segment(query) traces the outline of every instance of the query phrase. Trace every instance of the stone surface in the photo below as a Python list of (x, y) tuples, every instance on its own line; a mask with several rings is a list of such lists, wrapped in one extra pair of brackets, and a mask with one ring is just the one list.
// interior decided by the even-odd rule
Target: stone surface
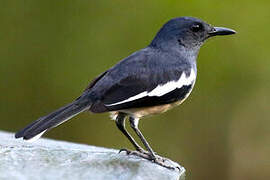
[(82, 180), (86, 179), (101, 180), (105, 179), (108, 180), (176, 180), (183, 180), (185, 175), (185, 170), (182, 166), (179, 170), (170, 170), (143, 159), (133, 156), (128, 156), (124, 153), (119, 154), (117, 150), (72, 143), (45, 139), (41, 139), (33, 143), (29, 143), (22, 140), (15, 139), (14, 134), (5, 132), (0, 132), (0, 180), (38, 180), (57, 179), (74, 180), (78, 179)]

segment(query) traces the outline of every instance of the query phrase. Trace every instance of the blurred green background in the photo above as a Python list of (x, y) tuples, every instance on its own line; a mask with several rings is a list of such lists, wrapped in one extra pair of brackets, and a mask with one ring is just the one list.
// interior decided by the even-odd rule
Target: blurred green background
[[(18, 130), (34, 120), (70, 102), (79, 95), (91, 80), (96, 76), (133, 52), (148, 45), (161, 26), (171, 18), (179, 16), (191, 16), (198, 17), (214, 25), (232, 28), (238, 31), (237, 35), (210, 39), (202, 48), (198, 58), (198, 79), (191, 96), (180, 106), (162, 115), (150, 117), (141, 120), (140, 127), (155, 151), (184, 165), (187, 170), (187, 180), (239, 180), (270, 179), (270, 96), (270, 61), (269, 57), (270, 1), (265, 0), (251, 1), (253, 0), (225, 1), (220, 0), (190, 1), (155, 0), (149, 1), (133, 0), (59, 1), (50, 0), (42, 1), (26, 0), (22, 1), (0, 0), (0, 53), (1, 57), (0, 72), (0, 110), (1, 118), (0, 129), (13, 132)], [(83, 113), (46, 134), (46, 137), (118, 149), (124, 147), (132, 148), (130, 144), (117, 129), (113, 121), (109, 120), (108, 114), (95, 114)]]

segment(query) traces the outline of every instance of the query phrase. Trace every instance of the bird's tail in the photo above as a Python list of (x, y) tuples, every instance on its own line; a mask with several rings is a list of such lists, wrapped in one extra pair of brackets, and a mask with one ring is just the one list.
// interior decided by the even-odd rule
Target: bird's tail
[(17, 138), (22, 138), (25, 140), (33, 141), (39, 138), (47, 131), (57, 126), (73, 117), (89, 108), (90, 104), (86, 104), (78, 103), (78, 101), (74, 101), (74, 102), (67, 105), (45, 116), (38, 119), (26, 127), (15, 134), (16, 139)]

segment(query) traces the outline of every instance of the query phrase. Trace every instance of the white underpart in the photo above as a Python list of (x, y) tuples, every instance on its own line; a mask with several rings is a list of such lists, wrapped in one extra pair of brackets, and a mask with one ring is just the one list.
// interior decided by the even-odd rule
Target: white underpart
[(185, 72), (182, 73), (180, 78), (179, 79), (175, 81), (171, 81), (161, 85), (159, 85), (151, 91), (149, 92), (145, 91), (141, 93), (131, 97), (125, 100), (116, 103), (110, 104), (105, 105), (107, 106), (112, 106), (121, 104), (139, 99), (147, 96), (152, 97), (150, 96), (155, 96), (159, 97), (164, 95), (178, 88), (180, 88), (184, 86), (192, 85), (194, 82), (196, 78), (196, 76), (194, 70), (192, 70), (188, 78), (185, 73)]
[(118, 117), (118, 113), (115, 112), (111, 112), (110, 117), (112, 120), (116, 121), (117, 117)]
[(24, 140), (31, 143), (39, 139), (47, 130), (45, 130), (43, 131), (32, 138), (27, 140)]

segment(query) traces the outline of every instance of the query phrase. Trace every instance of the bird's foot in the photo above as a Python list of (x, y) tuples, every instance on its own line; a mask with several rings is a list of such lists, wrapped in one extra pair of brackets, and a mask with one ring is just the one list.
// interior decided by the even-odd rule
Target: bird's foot
[(178, 169), (180, 172), (180, 167), (178, 166), (174, 166), (167, 164), (171, 162), (172, 161), (168, 159), (157, 155), (154, 156), (148, 152), (144, 150), (140, 151), (133, 151), (126, 149), (120, 149), (119, 153), (122, 152), (126, 152), (128, 156), (129, 155), (132, 155), (140, 157), (148, 160), (161, 166), (169, 169), (174, 170)]
[(146, 152), (145, 150), (141, 148), (136, 150), (137, 151), (132, 151), (125, 148), (123, 148), (119, 150), (119, 153), (124, 152), (128, 153), (126, 154), (129, 155), (136, 152), (138, 153), (142, 153), (148, 155), (149, 154), (147, 150)]
[(155, 160), (153, 160), (153, 162), (159, 165), (168, 169), (174, 170), (178, 170), (181, 171), (180, 166), (176, 165), (169, 165), (171, 161), (171, 160), (168, 159), (163, 157), (157, 156)]

